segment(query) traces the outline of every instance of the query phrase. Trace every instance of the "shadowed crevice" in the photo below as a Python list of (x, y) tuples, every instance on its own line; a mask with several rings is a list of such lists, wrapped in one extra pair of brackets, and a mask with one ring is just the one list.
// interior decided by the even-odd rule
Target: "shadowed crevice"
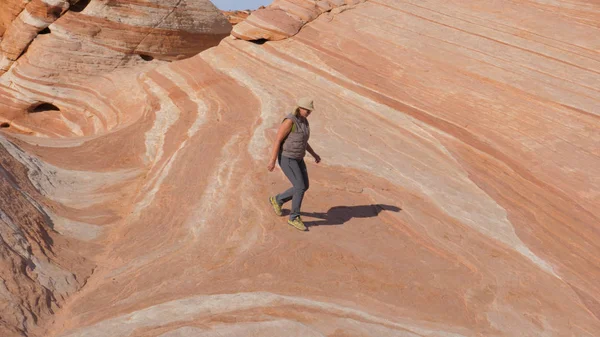
[(154, 57), (150, 55), (144, 54), (139, 54), (140, 58), (141, 58), (145, 61), (149, 61), (147, 62), (154, 60)]
[(92, 0), (81, 0), (74, 4), (75, 5), (70, 6), (69, 11), (76, 12), (82, 12), (87, 6), (90, 2)]
[(261, 38), (263, 39), (259, 39), (248, 41), (250, 42), (258, 45), (262, 45), (268, 41), (268, 39)]
[(38, 103), (40, 104), (32, 105), (28, 110), (29, 113), (37, 113), (47, 111), (61, 111), (58, 107), (53, 104), (49, 103)]

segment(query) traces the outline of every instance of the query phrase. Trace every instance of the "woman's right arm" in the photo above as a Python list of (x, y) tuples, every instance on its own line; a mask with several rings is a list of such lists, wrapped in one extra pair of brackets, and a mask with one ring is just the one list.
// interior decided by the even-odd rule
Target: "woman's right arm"
[(268, 166), (268, 171), (274, 171), (275, 163), (277, 159), (279, 151), (283, 141), (288, 135), (292, 128), (293, 122), (289, 119), (285, 119), (280, 126), (278, 130), (272, 151)]

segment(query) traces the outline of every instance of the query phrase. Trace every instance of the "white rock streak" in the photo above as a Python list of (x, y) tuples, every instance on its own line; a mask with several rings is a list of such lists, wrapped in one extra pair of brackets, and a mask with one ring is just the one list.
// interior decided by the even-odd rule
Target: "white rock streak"
[[(133, 214), (134, 219), (140, 216), (141, 211), (150, 205), (164, 180), (168, 175), (173, 164), (177, 159), (179, 153), (187, 144), (188, 140), (196, 134), (201, 126), (205, 121), (207, 107), (194, 91), (180, 75), (173, 71), (168, 71), (163, 68), (159, 72), (170, 79), (189, 95), (188, 97), (196, 104), (196, 119), (187, 131), (187, 139), (183, 141), (158, 172), (161, 172), (153, 176), (150, 179), (145, 185), (145, 191), (144, 198), (136, 204)], [(160, 100), (160, 106), (159, 110), (155, 112), (156, 118), (151, 130), (146, 133), (147, 158), (151, 158), (154, 153), (154, 158), (153, 163), (150, 167), (151, 170), (163, 155), (163, 149), (166, 131), (177, 121), (181, 113), (179, 109), (173, 102), (169, 96), (167, 91), (156, 83), (148, 78), (146, 80), (151, 90)]]
[(107, 336), (116, 337), (131, 335), (135, 329), (156, 327), (178, 322), (188, 321), (202, 317), (217, 315), (231, 312), (262, 308), (285, 306), (300, 306), (309, 309), (324, 311), (330, 314), (345, 317), (354, 317), (367, 322), (391, 327), (418, 335), (434, 337), (460, 337), (460, 334), (423, 328), (409, 322), (401, 323), (378, 317), (363, 311), (331, 303), (322, 302), (298, 297), (280, 295), (266, 292), (256, 292), (254, 293), (222, 294), (192, 297), (159, 304), (145, 309), (111, 319), (62, 335), (62, 337), (103, 337)]
[(46, 27), (50, 24), (42, 20), (31, 15), (27, 9), (26, 9), (21, 12), (21, 13), (19, 17), (24, 23), (35, 27), (41, 29)]
[[(393, 183), (418, 190), (428, 196), (442, 209), (479, 232), (502, 242), (521, 254), (545, 271), (558, 277), (550, 264), (537, 256), (520, 240), (502, 207), (469, 179), (468, 173), (461, 168), (442, 145), (429, 133), (433, 130), (427, 125), (405, 114), (357, 93), (312, 72), (308, 72), (299, 65), (275, 56), (267, 51), (249, 43), (232, 41), (236, 47), (249, 52), (262, 60), (268, 60), (270, 64), (293, 73), (299, 78), (298, 83), (291, 83), (301, 88), (300, 83), (316, 83), (316, 90), (333, 93), (337, 93), (338, 100), (337, 105), (344, 105), (343, 115), (335, 116), (339, 121), (330, 132), (312, 138), (328, 145), (320, 147), (326, 151), (331, 150), (329, 157), (338, 165), (360, 169), (381, 176)], [(446, 154), (445, 158), (440, 156), (438, 151), (427, 151), (420, 147), (418, 153), (411, 153), (411, 146), (389, 148), (389, 146), (377, 142), (355, 143), (353, 152), (334, 150), (347, 148), (348, 142), (353, 140), (352, 133), (356, 127), (351, 120), (363, 120), (365, 113), (378, 115), (390, 121), (397, 126), (392, 132), (409, 132), (436, 146), (441, 152)], [(264, 132), (281, 116), (270, 101), (272, 94), (262, 89), (265, 85), (253, 79), (253, 75), (221, 64), (218, 59), (210, 57), (210, 53), (205, 53), (205, 60), (250, 88), (264, 102), (261, 106), (262, 123), (256, 129), (249, 146), (249, 150), (256, 160), (264, 155), (267, 144)], [(312, 65), (327, 71), (328, 67), (314, 60)], [(279, 85), (278, 90), (282, 91), (286, 89), (284, 85)], [(439, 163), (449, 163), (443, 166), (442, 170)]]

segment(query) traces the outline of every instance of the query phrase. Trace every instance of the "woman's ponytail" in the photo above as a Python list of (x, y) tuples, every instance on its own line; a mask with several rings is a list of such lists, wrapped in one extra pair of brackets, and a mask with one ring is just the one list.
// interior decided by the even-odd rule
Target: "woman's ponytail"
[(296, 117), (300, 116), (299, 115), (299, 111), (301, 109), (297, 106), (293, 109), (292, 114)]

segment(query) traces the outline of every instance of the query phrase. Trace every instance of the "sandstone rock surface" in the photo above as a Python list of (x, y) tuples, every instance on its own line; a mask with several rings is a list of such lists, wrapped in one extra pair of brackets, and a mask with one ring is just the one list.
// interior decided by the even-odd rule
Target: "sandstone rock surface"
[[(95, 88), (109, 85), (124, 88), (130, 87), (129, 81), (145, 67), (152, 68), (166, 61), (187, 58), (215, 45), (231, 32), (231, 24), (209, 0), (176, 0), (112, 1), (84, 0), (72, 3), (62, 0), (33, 0), (27, 4), (12, 21), (5, 19), (6, 30), (0, 37), (0, 78), (0, 107), (3, 111), (1, 120), (20, 132), (42, 136), (80, 136), (104, 132), (114, 127), (119, 116), (106, 116), (107, 109), (117, 113), (115, 108), (97, 100)], [(122, 72), (120, 83), (106, 83), (105, 76), (114, 72)], [(48, 118), (48, 114), (61, 116)], [(53, 125), (48, 127), (49, 118)], [(133, 72), (126, 71), (135, 68)]]
[[(600, 328), (600, 210), (600, 33), (600, 5), (583, 1), (479, 1), (413, 1), (371, 0), (323, 13), (290, 10), (307, 2), (290, 1), (284, 15), (297, 18), (300, 30), (288, 36), (282, 32), (290, 26), (276, 16), (253, 13), (245, 22), (268, 22), (284, 40), (255, 43), (232, 37), (193, 57), (147, 69), (130, 68), (94, 78), (85, 88), (67, 96), (55, 94), (56, 106), (67, 100), (85, 101), (102, 126), (91, 127), (91, 117), (74, 113), (68, 123), (51, 113), (31, 136), (6, 129), (2, 143), (8, 152), (2, 166), (31, 197), (23, 200), (43, 203), (60, 225), (51, 235), (76, 245), (78, 255), (96, 268), (86, 284), (57, 311), (51, 324), (45, 324), (45, 336), (368, 336), (596, 336)], [(303, 209), (310, 232), (297, 232), (271, 213), (266, 198), (289, 185), (282, 173), (266, 173), (268, 150), (286, 108), (301, 96), (314, 96), (316, 109), (311, 116), (311, 144), (324, 160), (318, 165), (307, 159), (311, 183)]]
[(68, 295), (72, 294), (82, 286), (85, 280), (91, 273), (93, 264), (81, 257), (80, 246), (75, 242), (70, 242), (61, 236), (55, 236), (51, 234), (59, 224), (61, 219), (54, 217), (55, 223), (50, 220), (51, 211), (42, 204), (43, 195), (36, 189), (35, 182), (40, 182), (34, 178), (51, 172), (43, 172), (34, 160), (25, 159), (27, 156), (2, 137), (0, 151), (1, 164), (0, 169), (0, 336), (40, 335), (41, 331), (37, 323), (47, 316), (55, 313)]
[(223, 13), (226, 17), (228, 20), (233, 26), (242, 22), (250, 15), (252, 11), (250, 10), (236, 10), (232, 11), (223, 11)]
[(268, 40), (275, 41), (285, 39), (295, 35), (306, 24), (314, 20), (322, 14), (331, 12), (338, 13), (351, 7), (366, 0), (321, 0), (317, 1), (311, 0), (276, 0), (268, 7), (255, 10), (248, 19), (235, 26), (232, 32), (233, 37), (251, 41), (258, 40)]
[[(118, 85), (111, 80), (118, 80), (120, 95), (133, 95), (136, 91), (127, 89), (143, 69), (151, 69), (169, 60), (189, 57), (216, 44), (230, 32), (231, 26), (210, 1), (74, 1), (50, 0), (16, 1), (2, 1), (0, 14), (0, 127), (16, 132), (43, 137), (60, 137), (101, 133), (127, 121), (110, 104), (111, 97), (96, 99), (96, 88)], [(82, 256), (86, 250), (98, 249), (95, 243), (80, 244), (94, 239), (100, 234), (100, 226), (88, 223), (84, 215), (81, 221), (73, 221), (58, 214), (79, 214), (64, 200), (77, 195), (80, 201), (89, 200), (88, 190), (80, 190), (91, 179), (100, 179), (91, 185), (94, 190), (103, 186), (104, 179), (90, 172), (73, 175), (27, 154), (11, 141), (2, 138), (0, 201), (0, 336), (25, 335), (44, 336), (42, 324), (59, 309), (67, 297), (82, 287), (96, 265)], [(93, 215), (94, 223), (109, 221)], [(103, 78), (117, 72), (122, 78)]]

